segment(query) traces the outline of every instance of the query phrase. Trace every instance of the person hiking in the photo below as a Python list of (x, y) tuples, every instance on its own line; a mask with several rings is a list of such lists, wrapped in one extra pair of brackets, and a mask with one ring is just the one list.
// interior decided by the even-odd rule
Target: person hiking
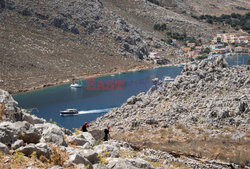
[(105, 133), (104, 140), (104, 141), (108, 141), (108, 140), (110, 136), (109, 132), (110, 126), (107, 126), (106, 130), (105, 128), (104, 131), (104, 135)]
[(82, 127), (82, 131), (84, 132), (88, 132), (87, 127), (89, 127), (88, 123), (86, 121)]

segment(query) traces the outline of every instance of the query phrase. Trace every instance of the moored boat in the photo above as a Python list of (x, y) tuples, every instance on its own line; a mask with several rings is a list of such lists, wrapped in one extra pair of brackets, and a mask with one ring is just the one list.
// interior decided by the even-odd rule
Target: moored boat
[(174, 79), (169, 76), (165, 76), (164, 78), (164, 82), (169, 81), (173, 81)]
[(72, 88), (81, 88), (82, 86), (82, 85), (75, 83), (73, 83), (69, 86)]

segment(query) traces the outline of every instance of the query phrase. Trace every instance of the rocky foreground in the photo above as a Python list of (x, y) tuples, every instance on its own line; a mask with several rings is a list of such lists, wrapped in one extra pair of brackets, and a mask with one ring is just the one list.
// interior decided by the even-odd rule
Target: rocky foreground
[[(250, 66), (244, 66), (227, 68), (227, 63), (221, 57), (213, 63), (203, 62), (197, 66), (187, 65), (181, 74), (172, 82), (161, 85), (156, 83), (149, 91), (130, 98), (121, 108), (116, 108), (97, 120), (91, 125), (92, 131), (83, 133), (77, 129), (73, 133), (69, 130), (60, 127), (53, 123), (49, 123), (42, 119), (30, 114), (25, 110), (19, 108), (16, 101), (6, 92), (0, 89), (0, 152), (0, 168), (50, 168), (57, 169), (61, 168), (116, 169), (129, 169), (140, 168), (147, 169), (156, 168), (160, 169), (167, 168), (242, 168), (250, 168), (250, 135), (249, 130), (250, 118), (249, 114), (250, 80)], [(103, 142), (103, 131), (98, 130), (106, 127), (106, 125), (111, 125), (111, 135), (114, 140)]]

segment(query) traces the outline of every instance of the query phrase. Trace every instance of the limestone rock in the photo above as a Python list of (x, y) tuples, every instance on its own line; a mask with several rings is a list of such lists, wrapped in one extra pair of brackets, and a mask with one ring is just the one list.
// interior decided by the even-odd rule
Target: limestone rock
[(19, 149), (15, 150), (23, 153), (27, 156), (29, 156), (34, 152), (36, 152), (38, 157), (40, 157), (42, 155), (48, 158), (49, 158), (51, 154), (51, 149), (44, 143), (40, 143), (36, 144), (30, 143), (32, 144), (29, 144), (23, 147), (17, 148)]
[(0, 151), (6, 154), (7, 154), (11, 153), (9, 152), (9, 148), (4, 144), (0, 142)]

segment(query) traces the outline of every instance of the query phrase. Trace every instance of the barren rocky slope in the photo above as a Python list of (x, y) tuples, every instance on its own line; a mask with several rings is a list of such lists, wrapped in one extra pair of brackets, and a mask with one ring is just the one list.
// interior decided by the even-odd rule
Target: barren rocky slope
[(169, 154), (169, 153), (141, 147), (141, 149), (131, 146), (127, 143), (122, 141), (110, 140), (105, 142), (101, 141), (103, 137), (103, 130), (93, 130), (89, 132), (82, 132), (77, 130), (73, 133), (69, 130), (60, 127), (55, 124), (46, 122), (45, 120), (32, 115), (28, 114), (26, 110), (22, 110), (17, 107), (17, 103), (13, 99), (7, 92), (0, 90), (0, 121), (0, 168), (27, 169), (47, 168), (54, 169), (76, 169), (133, 169), (137, 168), (148, 169), (152, 169), (156, 168), (160, 169), (169, 168), (208, 168), (206, 169), (216, 168), (221, 169), (231, 167), (240, 168), (240, 166), (232, 163), (227, 163), (213, 160), (197, 158), (192, 156), (188, 157), (173, 153)]
[(138, 66), (145, 67), (149, 66), (140, 62), (148, 55), (149, 51), (158, 48), (165, 48), (166, 46), (159, 40), (147, 34), (128, 23), (120, 16), (104, 7), (101, 1), (79, 1), (75, 0), (67, 1), (28, 1), (30, 0), (19, 1), (1, 0), (0, 21), (1, 19), (0, 32), (0, 52), (1, 59), (0, 64), (1, 73), (0, 79), (4, 81), (0, 83), (1, 87), (12, 92), (19, 89), (24, 89), (45, 84), (91, 75), (108, 73), (118, 71), (127, 70)]
[(201, 62), (198, 66), (194, 65), (187, 65), (179, 76), (172, 82), (160, 84), (155, 81), (156, 85), (151, 88), (148, 92), (139, 94), (130, 98), (119, 108), (112, 109), (110, 112), (97, 119), (93, 124), (97, 128), (103, 127), (110, 124), (113, 132), (113, 137), (119, 140), (123, 140), (139, 148), (151, 148), (188, 157), (206, 158), (238, 164), (244, 166), (250, 166), (250, 140), (249, 136), (250, 132), (250, 110), (249, 106), (250, 100), (250, 66), (235, 66), (228, 68), (225, 60), (220, 56), (215, 62)]

